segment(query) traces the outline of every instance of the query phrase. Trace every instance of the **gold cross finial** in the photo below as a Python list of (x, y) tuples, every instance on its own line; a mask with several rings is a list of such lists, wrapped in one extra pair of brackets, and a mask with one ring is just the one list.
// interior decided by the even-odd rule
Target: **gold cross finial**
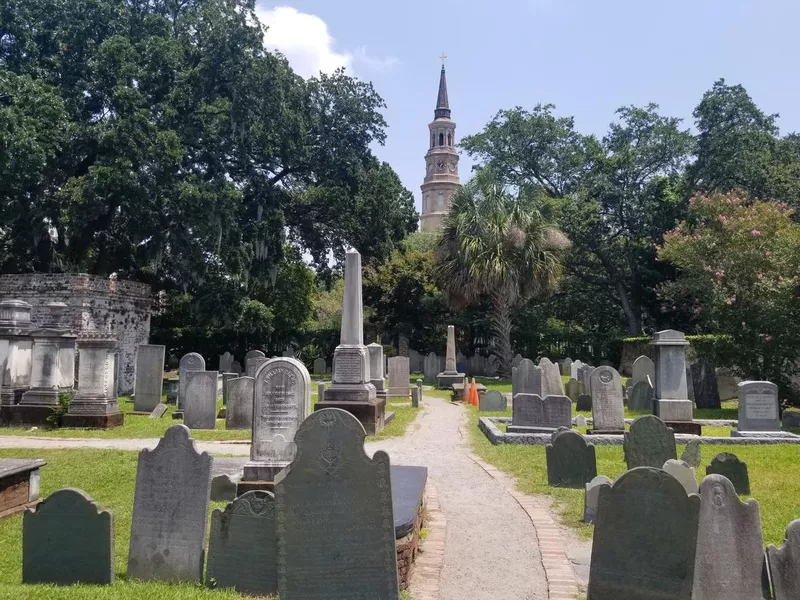
[(442, 62), (443, 67), (445, 63), (446, 58), (447, 60), (447, 55), (443, 53), (442, 54), (440, 57), (440, 58)]

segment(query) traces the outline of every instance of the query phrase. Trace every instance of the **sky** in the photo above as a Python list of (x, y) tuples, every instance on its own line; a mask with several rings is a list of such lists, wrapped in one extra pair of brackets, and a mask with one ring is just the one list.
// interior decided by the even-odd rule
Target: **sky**
[[(424, 174), (424, 155), (428, 147), (428, 123), (433, 119), (442, 53), (446, 54), (449, 98), (458, 138), (479, 132), (499, 110), (519, 106), (530, 109), (538, 103), (553, 103), (559, 116), (574, 116), (578, 131), (603, 136), (619, 106), (659, 103), (662, 114), (683, 118), (686, 126), (692, 126), (692, 111), (717, 79), (744, 85), (762, 111), (780, 114), (781, 133), (800, 131), (800, 49), (796, 41), (800, 4), (797, 0), (575, 0), (286, 0), (278, 4), (260, 0), (256, 8), (262, 21), (269, 26), (264, 44), (285, 54), (296, 71), (305, 78), (344, 66), (350, 74), (372, 83), (388, 105), (384, 113), (388, 124), (386, 145), (374, 149), (379, 158), (391, 164), (414, 197), (418, 212), (421, 205), (420, 187)], [(462, 152), (460, 172), (462, 182), (468, 179), (472, 163)]]

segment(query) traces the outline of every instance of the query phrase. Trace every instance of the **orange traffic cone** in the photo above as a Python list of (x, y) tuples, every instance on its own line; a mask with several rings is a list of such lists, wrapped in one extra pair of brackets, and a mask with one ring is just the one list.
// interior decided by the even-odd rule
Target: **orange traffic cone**
[(470, 402), (473, 406), (478, 407), (479, 405), (479, 397), (476, 384), (475, 377), (472, 380), (470, 391)]

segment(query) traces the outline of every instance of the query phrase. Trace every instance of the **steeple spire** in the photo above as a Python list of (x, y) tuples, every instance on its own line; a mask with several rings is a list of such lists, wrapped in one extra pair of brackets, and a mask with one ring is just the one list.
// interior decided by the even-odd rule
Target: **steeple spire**
[(449, 106), (449, 102), (447, 89), (446, 72), (444, 62), (445, 55), (442, 55), (442, 64), (436, 109), (435, 110), (435, 119), (445, 118), (448, 119), (451, 117), (451, 111)]

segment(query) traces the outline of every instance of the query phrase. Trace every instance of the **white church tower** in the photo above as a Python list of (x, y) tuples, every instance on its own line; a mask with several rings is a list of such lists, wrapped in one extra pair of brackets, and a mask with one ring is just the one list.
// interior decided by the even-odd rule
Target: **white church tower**
[(454, 193), (460, 186), (458, 171), (459, 157), (455, 149), (455, 122), (451, 119), (444, 62), (445, 57), (443, 54), (438, 94), (434, 121), (429, 124), (429, 148), (425, 156), (426, 172), (422, 189), (421, 231), (436, 231), (449, 210)]

